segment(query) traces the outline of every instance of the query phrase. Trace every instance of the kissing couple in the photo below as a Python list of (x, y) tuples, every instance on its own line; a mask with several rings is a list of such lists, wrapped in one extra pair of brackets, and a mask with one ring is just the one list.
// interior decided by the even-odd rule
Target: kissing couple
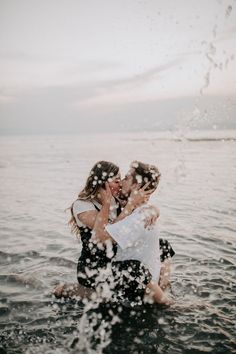
[(82, 248), (77, 267), (78, 284), (66, 284), (57, 286), (54, 290), (55, 297), (65, 297), (88, 298), (92, 296), (98, 296), (105, 300), (122, 301), (129, 301), (141, 304), (146, 301), (166, 305), (170, 305), (173, 301), (165, 292), (170, 280), (170, 261), (175, 253), (168, 241), (158, 237), (157, 223), (159, 216), (159, 209), (149, 201), (150, 197), (157, 189), (161, 174), (156, 166), (137, 161), (133, 161), (127, 174), (122, 180), (118, 165), (107, 161), (100, 161), (95, 164), (90, 172), (84, 187), (70, 207), (71, 215), (70, 224), (72, 233), (76, 235), (82, 243)]

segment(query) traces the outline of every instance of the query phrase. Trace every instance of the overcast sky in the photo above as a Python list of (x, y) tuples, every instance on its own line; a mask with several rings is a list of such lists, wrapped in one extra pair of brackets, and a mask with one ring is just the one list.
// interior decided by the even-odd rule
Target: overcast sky
[[(142, 129), (145, 122), (144, 115), (150, 117), (153, 126), (163, 125), (165, 118), (163, 111), (158, 111), (165, 101), (167, 107), (172, 102), (186, 102), (189, 96), (194, 110), (197, 100), (207, 102), (208, 97), (216, 96), (216, 101), (227, 99), (228, 110), (235, 115), (236, 77), (236, 1), (218, 0), (162, 0), (98, 0), (0, 0), (0, 121), (2, 133), (58, 132), (83, 131), (92, 129), (96, 131), (103, 130), (108, 124), (110, 130), (125, 129), (126, 122), (135, 120), (138, 127)], [(136, 106), (141, 113), (137, 115)]]

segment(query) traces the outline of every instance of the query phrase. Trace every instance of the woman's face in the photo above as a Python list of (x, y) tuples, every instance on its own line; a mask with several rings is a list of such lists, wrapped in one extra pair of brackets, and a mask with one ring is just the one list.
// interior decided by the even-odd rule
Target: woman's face
[(121, 187), (121, 176), (119, 172), (117, 175), (112, 178), (109, 178), (108, 183), (113, 197), (118, 197), (120, 193)]

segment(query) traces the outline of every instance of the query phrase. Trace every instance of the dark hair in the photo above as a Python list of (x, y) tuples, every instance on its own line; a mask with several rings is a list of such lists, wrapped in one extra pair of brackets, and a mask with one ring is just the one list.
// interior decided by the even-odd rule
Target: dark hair
[(159, 183), (161, 175), (157, 167), (153, 165), (147, 164), (137, 161), (133, 161), (130, 166), (131, 168), (131, 172), (130, 172), (133, 178), (133, 183), (138, 183), (143, 187), (146, 183), (150, 182), (151, 183), (147, 186), (146, 190), (156, 189)]
[(114, 164), (110, 162), (104, 161), (98, 161), (93, 167), (86, 182), (84, 189), (79, 193), (78, 198), (78, 199), (85, 200), (91, 200), (96, 197), (98, 191), (100, 187), (104, 187), (106, 182), (110, 179), (117, 175), (119, 171), (119, 167)]
[[(98, 161), (93, 167), (90, 172), (86, 182), (85, 186), (79, 194), (77, 199), (82, 200), (91, 201), (96, 198), (97, 195), (100, 188), (105, 188), (105, 183), (111, 179), (119, 173), (119, 167), (112, 163), (107, 161)], [(71, 214), (71, 218), (69, 224), (71, 227), (71, 232), (77, 236), (80, 234), (78, 225), (74, 216), (73, 211), (73, 202), (70, 208)]]

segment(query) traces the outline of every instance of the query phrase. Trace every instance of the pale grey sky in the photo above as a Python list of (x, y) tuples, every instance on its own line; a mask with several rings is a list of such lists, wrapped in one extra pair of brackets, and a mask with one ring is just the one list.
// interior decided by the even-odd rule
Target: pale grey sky
[[(45, 132), (82, 131), (90, 129), (101, 130), (108, 124), (110, 130), (123, 129), (136, 119), (136, 123), (141, 130), (145, 126), (144, 121), (150, 117), (153, 127), (163, 126), (166, 117), (164, 103), (169, 106), (174, 102), (192, 102), (192, 106), (187, 104), (189, 114), (195, 109), (196, 101), (213, 102), (211, 96), (216, 96), (216, 101), (227, 105), (227, 110), (231, 116), (235, 118), (236, 76), (236, 0), (218, 0), (148, 0), (144, 1), (134, 0), (59, 0), (0, 0), (0, 128), (3, 133)], [(175, 121), (175, 107), (172, 112), (167, 113)], [(138, 104), (139, 110), (138, 115), (135, 108)]]

